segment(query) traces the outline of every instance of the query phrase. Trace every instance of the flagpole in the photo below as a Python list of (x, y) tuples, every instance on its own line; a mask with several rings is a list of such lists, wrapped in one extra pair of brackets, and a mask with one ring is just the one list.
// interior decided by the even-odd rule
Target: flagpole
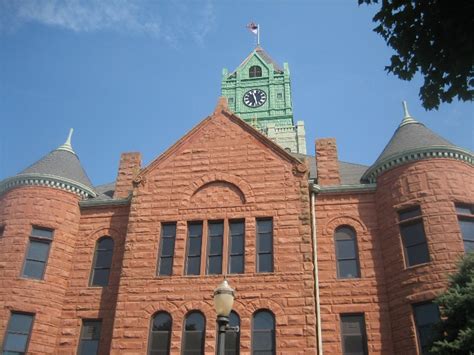
[(261, 45), (260, 44), (260, 26), (258, 23), (257, 28), (257, 46)]

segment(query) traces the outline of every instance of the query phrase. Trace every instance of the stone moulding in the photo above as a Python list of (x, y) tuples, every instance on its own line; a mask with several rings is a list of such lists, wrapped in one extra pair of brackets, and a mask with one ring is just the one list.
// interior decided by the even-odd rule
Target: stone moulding
[(459, 160), (472, 165), (474, 161), (472, 153), (465, 149), (449, 147), (440, 146), (436, 147), (431, 147), (423, 149), (414, 149), (390, 156), (368, 169), (361, 178), (362, 181), (367, 181), (370, 183), (375, 183), (379, 175), (386, 171), (404, 164), (411, 162), (422, 160), (443, 158)]
[(11, 189), (22, 186), (42, 186), (67, 191), (76, 194), (82, 199), (86, 199), (92, 197), (96, 197), (97, 195), (92, 189), (78, 182), (65, 178), (52, 175), (42, 174), (20, 174), (4, 180), (0, 182), (0, 194), (1, 194)]

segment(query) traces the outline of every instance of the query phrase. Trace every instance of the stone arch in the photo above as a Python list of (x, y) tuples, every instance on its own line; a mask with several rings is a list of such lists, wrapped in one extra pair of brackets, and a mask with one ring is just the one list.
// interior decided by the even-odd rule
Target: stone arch
[(358, 218), (351, 216), (344, 215), (342, 216), (337, 216), (329, 220), (326, 225), (324, 229), (324, 235), (333, 235), (335, 231), (338, 227), (345, 226), (351, 227), (355, 231), (358, 236), (365, 234), (368, 232), (367, 228), (363, 222)]
[(279, 317), (281, 322), (281, 317), (285, 315), (283, 308), (280, 304), (275, 301), (266, 299), (259, 299), (249, 302), (247, 305), (247, 311), (249, 314), (249, 316), (253, 315), (257, 310), (264, 309), (271, 311), (275, 316), (276, 320), (276, 324), (279, 324), (279, 318), (278, 320)]
[(201, 189), (207, 185), (218, 182), (225, 183), (234, 186), (234, 189), (240, 193), (243, 199), (243, 204), (250, 204), (255, 202), (254, 194), (250, 185), (243, 179), (237, 176), (225, 173), (213, 173), (204, 175), (190, 184), (184, 192), (183, 207), (189, 206), (192, 197)]
[(155, 314), (161, 311), (163, 311), (169, 313), (173, 318), (173, 316), (179, 308), (173, 303), (168, 301), (159, 301), (155, 303), (157, 303), (160, 305), (154, 304), (149, 304), (145, 307), (143, 309), (146, 313), (148, 318), (152, 317)]
[(92, 245), (96, 245), (94, 244), (101, 238), (106, 236), (110, 237), (114, 240), (114, 244), (115, 243), (119, 242), (120, 234), (120, 232), (113, 228), (107, 227), (100, 227), (88, 235), (87, 242), (87, 244), (92, 243)]

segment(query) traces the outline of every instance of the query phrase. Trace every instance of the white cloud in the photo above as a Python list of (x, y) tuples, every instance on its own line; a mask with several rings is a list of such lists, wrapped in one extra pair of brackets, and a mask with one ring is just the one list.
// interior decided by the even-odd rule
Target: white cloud
[(214, 27), (215, 20), (213, 5), (210, 0), (202, 3), (191, 2), (195, 8), (191, 9), (183, 2), (146, 1), (142, 0), (19, 0), (15, 1), (7, 0), (0, 0), (0, 29), (4, 32), (13, 31), (28, 23), (36, 23), (76, 32), (112, 31), (126, 33), (148, 35), (161, 39), (175, 45), (187, 37), (202, 45), (205, 38)]

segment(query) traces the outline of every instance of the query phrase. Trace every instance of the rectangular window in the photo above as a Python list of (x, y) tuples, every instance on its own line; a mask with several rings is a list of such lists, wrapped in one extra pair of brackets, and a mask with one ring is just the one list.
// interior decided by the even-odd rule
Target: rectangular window
[(94, 355), (98, 354), (100, 338), (101, 328), (101, 320), (83, 320), (81, 333), (79, 345), (78, 355)]
[(202, 234), (202, 222), (193, 222), (188, 224), (188, 231), (187, 252), (186, 271), (186, 275), (199, 275), (200, 273), (201, 256)]
[(4, 237), (3, 236), (5, 228), (5, 226), (4, 225), (0, 225), (0, 237)]
[(222, 260), (223, 240), (224, 226), (223, 221), (213, 221), (208, 223), (208, 241), (207, 239), (208, 247), (207, 274), (222, 274)]
[(413, 304), (413, 309), (415, 321), (420, 349), (422, 354), (428, 354), (428, 349), (431, 342), (435, 334), (434, 329), (434, 325), (439, 322), (440, 318), (438, 306), (431, 302), (426, 303)]
[(27, 253), (23, 269), (22, 276), (24, 277), (38, 279), (42, 280), (44, 276), (44, 272), (48, 258), (50, 247), (53, 237), (53, 230), (39, 227), (33, 227), (31, 234)]
[(33, 322), (34, 318), (33, 314), (22, 313), (16, 312), (12, 312), (8, 325), (3, 346), (3, 354), (26, 354), (27, 350)]
[(282, 99), (283, 98), (283, 94), (281, 93), (277, 93), (277, 99)]
[(163, 276), (167, 276), (172, 275), (173, 260), (174, 254), (176, 234), (176, 223), (167, 223), (161, 225), (161, 237), (159, 254), (158, 271), (158, 275)]
[(234, 98), (232, 97), (231, 97), (228, 99), (228, 103), (231, 104), (235, 103), (234, 102)]
[(456, 204), (456, 211), (458, 215), (458, 219), (462, 237), (464, 245), (465, 252), (474, 252), (474, 205), (464, 204)]
[(412, 208), (403, 211), (399, 211), (399, 219), (400, 223), (399, 226), (403, 244), (406, 264), (407, 267), (429, 262), (430, 260), (427, 242), (426, 239), (420, 207)]
[(273, 272), (273, 223), (272, 219), (257, 219), (257, 272)]
[(244, 221), (230, 221), (229, 226), (229, 253), (228, 270), (229, 274), (237, 274), (244, 273), (244, 256), (245, 234), (245, 225)]
[(341, 314), (340, 318), (341, 320), (341, 330), (342, 344), (343, 354), (348, 355), (364, 355), (368, 354), (367, 340), (365, 326), (364, 314)]

